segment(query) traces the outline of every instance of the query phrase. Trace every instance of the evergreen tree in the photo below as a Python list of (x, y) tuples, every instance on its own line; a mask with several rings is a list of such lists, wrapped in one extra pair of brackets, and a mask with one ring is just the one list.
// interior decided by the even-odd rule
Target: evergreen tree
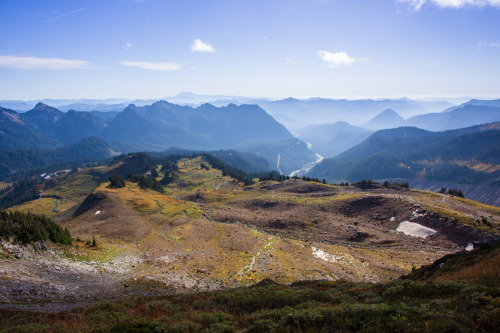
[(125, 183), (122, 177), (115, 175), (111, 175), (109, 176), (110, 186), (112, 188), (123, 188), (125, 187)]

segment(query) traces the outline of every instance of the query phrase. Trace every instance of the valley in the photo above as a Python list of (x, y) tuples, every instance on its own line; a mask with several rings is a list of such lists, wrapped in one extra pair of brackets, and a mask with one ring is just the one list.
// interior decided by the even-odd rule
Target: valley
[[(374, 185), (339, 186), (293, 179), (280, 182), (265, 181), (246, 186), (213, 167), (202, 156), (178, 159), (176, 176), (164, 189), (164, 193), (140, 188), (137, 183), (126, 180), (124, 188), (110, 188), (106, 176), (144, 165), (141, 173), (148, 172), (147, 163), (141, 161), (142, 155), (128, 155), (104, 165), (58, 176), (43, 189), (44, 197), (10, 209), (47, 215), (70, 232), (75, 241), (71, 246), (46, 244), (46, 249), (40, 250), (3, 240), (0, 249), (0, 288), (2, 292), (0, 307), (10, 309), (25, 309), (50, 312), (69, 309), (100, 300), (108, 300), (129, 296), (154, 296), (224, 289), (250, 285), (266, 279), (286, 284), (304, 280), (343, 280), (355, 282), (388, 282), (410, 272), (416, 267), (431, 263), (445, 255), (464, 250), (470, 244), (478, 244), (499, 238), (500, 209), (465, 199), (392, 185), (388, 186)], [(412, 237), (396, 230), (402, 221), (409, 221), (434, 230), (436, 234), (426, 238)], [(159, 181), (165, 176), (160, 165), (156, 165)], [(90, 245), (93, 238), (97, 246)]]
[(0, 333), (157, 333), (474, 332), (500, 332), (500, 0), (250, 1), (153, 1), (149, 0), (81, 1), (0, 1)]

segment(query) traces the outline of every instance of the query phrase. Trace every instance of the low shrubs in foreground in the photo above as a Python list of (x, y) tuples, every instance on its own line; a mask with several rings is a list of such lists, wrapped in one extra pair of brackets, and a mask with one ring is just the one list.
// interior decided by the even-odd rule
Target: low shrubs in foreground
[(63, 332), (68, 326), (75, 332), (231, 332), (239, 331), (250, 332), (386, 332), (390, 331), (407, 332), (435, 332), (496, 331), (500, 324), (500, 292), (498, 288), (454, 282), (434, 283), (398, 280), (385, 284), (354, 283), (345, 281), (302, 282), (289, 285), (281, 285), (272, 283), (246, 288), (154, 298), (124, 299), (113, 302), (101, 303), (85, 308), (54, 314), (40, 314), (12, 312), (0, 312), (0, 326), (7, 332), (25, 331), (40, 332)]

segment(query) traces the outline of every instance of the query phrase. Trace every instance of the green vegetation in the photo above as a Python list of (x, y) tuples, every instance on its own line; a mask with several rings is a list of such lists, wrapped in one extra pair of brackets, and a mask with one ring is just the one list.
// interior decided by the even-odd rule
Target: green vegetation
[(358, 182), (352, 183), (352, 186), (355, 186), (359, 188), (371, 188), (376, 187), (380, 185), (379, 183), (374, 181), (370, 179), (366, 180), (367, 179), (364, 179)]
[(450, 195), (456, 196), (464, 198), (464, 195), (461, 189), (457, 190), (453, 188), (448, 188), (450, 189), (446, 190), (446, 187), (442, 187), (439, 192), (440, 193), (446, 193)]
[(0, 151), (0, 179), (13, 181), (18, 180), (24, 177), (37, 176), (43, 174), (65, 169), (74, 169), (81, 167), (92, 165), (99, 161), (102, 161), (110, 156), (110, 149), (107, 143), (103, 139), (95, 137), (88, 137), (72, 145), (52, 150), (28, 150), (6, 151)]
[(95, 236), (93, 236), (92, 241), (89, 240), (84, 244), (90, 247), (97, 247), (97, 242), (96, 244)]
[(410, 187), (408, 183), (409, 182), (405, 182), (401, 183), (396, 181), (391, 183), (386, 180), (383, 185), (384, 187), (389, 188), (399, 187), (409, 189)]
[(495, 331), (500, 323), (498, 305), (500, 294), (497, 288), (453, 282), (433, 283), (398, 280), (387, 284), (371, 284), (342, 281), (299, 282), (288, 286), (276, 284), (268, 279), (252, 287), (210, 292), (165, 297), (130, 299), (100, 303), (86, 308), (54, 314), (36, 313), (2, 312), (0, 318), (0, 326), (7, 332), (29, 331), (34, 332), (59, 332), (71, 327), (73, 332), (195, 332), (199, 331), (216, 332), (318, 332), (322, 331), (361, 332), (385, 332), (389, 331), (438, 332)]
[(231, 150), (210, 151), (209, 154), (224, 163), (245, 171), (248, 172), (266, 172), (270, 169), (269, 164), (265, 159), (255, 154), (241, 152), (229, 149)]
[(151, 189), (160, 193), (164, 193), (164, 187), (157, 181), (153, 178), (149, 176), (132, 174), (127, 175), (127, 180), (137, 183), (141, 189)]
[(0, 193), (0, 209), (5, 209), (17, 205), (19, 205), (25, 202), (39, 198), (38, 184), (39, 184), (38, 180), (30, 179), (32, 180), (26, 179), (17, 182), (12, 185), (4, 189)]
[[(438, 280), (444, 277), (449, 276), (458, 279), (468, 281), (479, 282), (483, 284), (494, 286), (498, 285), (498, 277), (500, 273), (500, 241), (492, 243), (486, 243), (482, 245), (470, 252), (462, 252), (448, 255), (441, 258), (429, 265), (425, 265), (411, 272), (406, 278), (417, 281), (428, 280)], [(478, 267), (479, 264), (483, 264), (482, 267)]]
[(235, 179), (239, 182), (243, 182), (245, 185), (249, 185), (253, 183), (253, 176), (250, 174), (242, 170), (222, 162), (213, 156), (208, 154), (202, 154), (203, 158), (213, 167), (222, 171), (223, 176), (227, 175)]
[(112, 176), (109, 176), (110, 186), (112, 188), (123, 188), (125, 187), (125, 183), (123, 178), (119, 176), (114, 175), (110, 175)]
[[(331, 180), (337, 180), (346, 179), (350, 181), (357, 181), (363, 179), (381, 179), (388, 178), (421, 179), (462, 184), (490, 185), (499, 178), (500, 171), (493, 167), (500, 163), (497, 143), (500, 138), (500, 131), (494, 129), (482, 131), (480, 125), (463, 129), (440, 132), (430, 132), (412, 127), (406, 127), (377, 131), (362, 143), (333, 158), (326, 159), (312, 169), (310, 173), (314, 176), (321, 177)], [(490, 165), (492, 169), (486, 172), (476, 166)]]
[(23, 243), (30, 243), (38, 241), (49, 240), (54, 243), (65, 244), (71, 244), (72, 240), (68, 230), (67, 229), (63, 229), (47, 217), (28, 213), (0, 211), (0, 237), (8, 239), (8, 238), (13, 237), (15, 241)]
[(123, 178), (127, 177), (128, 174), (143, 174), (150, 170), (158, 164), (156, 159), (152, 157), (145, 153), (133, 153), (126, 155), (121, 155), (115, 158), (107, 164), (111, 166), (117, 165), (117, 167), (110, 171), (113, 175), (117, 175)]

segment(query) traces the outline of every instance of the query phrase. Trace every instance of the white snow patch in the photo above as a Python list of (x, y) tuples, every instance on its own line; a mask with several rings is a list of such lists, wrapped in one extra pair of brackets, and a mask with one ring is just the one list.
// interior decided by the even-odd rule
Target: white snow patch
[(99, 210), (95, 212), (95, 215), (97, 215), (101, 213), (101, 210)]
[(433, 235), (437, 233), (438, 232), (430, 228), (425, 227), (417, 223), (415, 223), (407, 221), (402, 221), (399, 225), (396, 230), (397, 231), (402, 232), (409, 236), (425, 238), (431, 235)]
[(465, 250), (469, 252), (473, 250), (474, 249), (474, 245), (472, 243), (468, 243), (465, 249)]
[(315, 257), (323, 260), (329, 262), (336, 262), (340, 259), (342, 259), (342, 256), (338, 257), (334, 255), (332, 255), (322, 250), (318, 249), (314, 247), (311, 247), (311, 248), (313, 252), (313, 256), (315, 256)]

